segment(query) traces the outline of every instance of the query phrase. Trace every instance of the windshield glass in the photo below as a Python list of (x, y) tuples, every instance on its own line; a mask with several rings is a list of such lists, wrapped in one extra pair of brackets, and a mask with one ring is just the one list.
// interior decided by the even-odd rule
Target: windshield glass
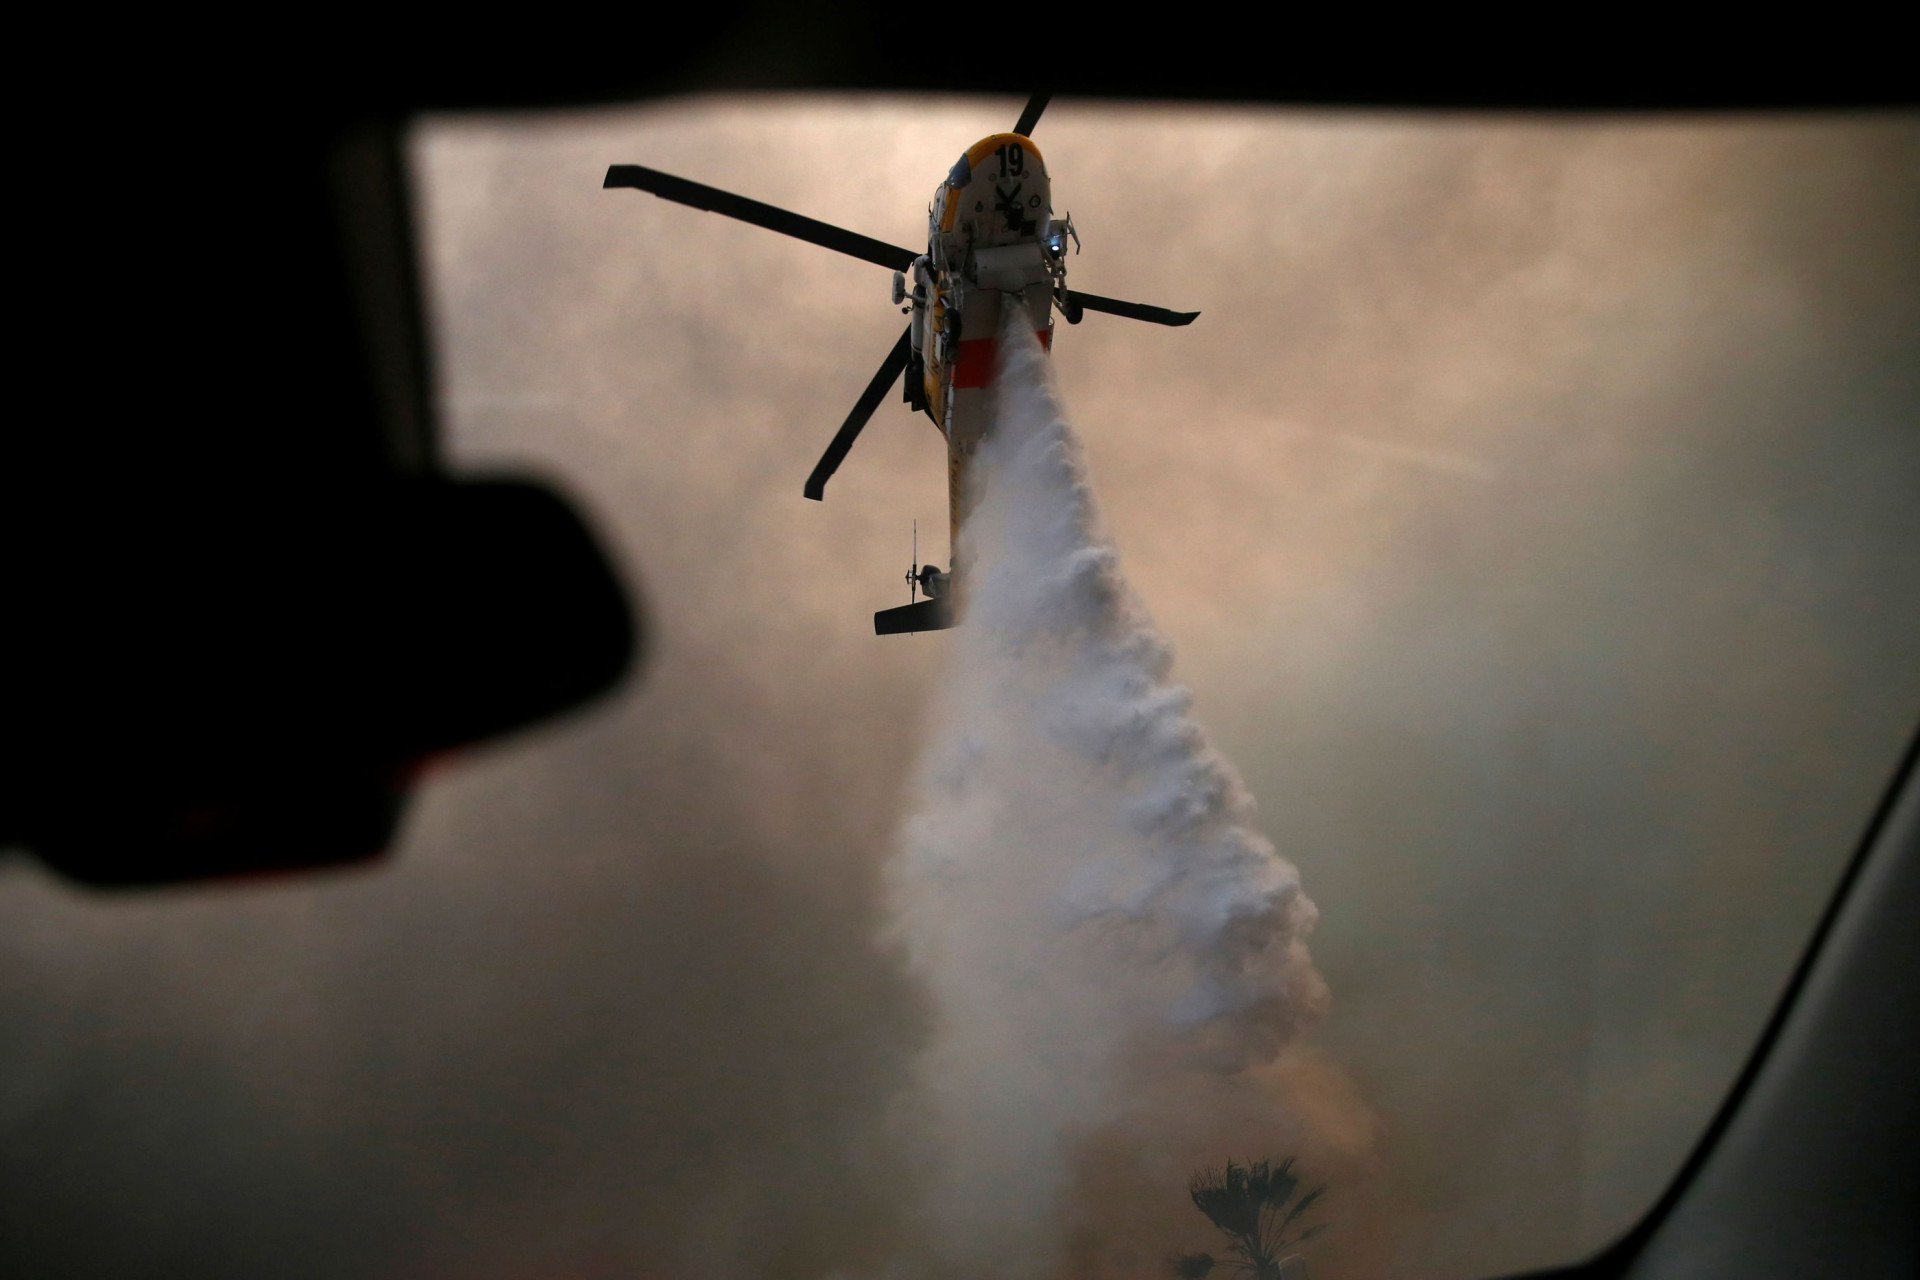
[[(595, 709), (459, 758), (429, 779), (383, 869), (273, 887), (96, 899), (15, 867), (0, 882), (6, 1236), (113, 1274), (1007, 1276), (1228, 1275), (1234, 1194), (1265, 1229), (1324, 1185), (1275, 1246), (1326, 1277), (1469, 1277), (1579, 1259), (1627, 1227), (1670, 1179), (1748, 1053), (1920, 711), (1920, 129), (1911, 117), (1536, 120), (1052, 103), (1039, 125), (1071, 289), (1201, 315), (1188, 327), (1053, 313), (1053, 406), (1032, 429), (1080, 460), (1067, 481), (997, 463), (1001, 556), (1094, 556), (1139, 609), (1094, 664), (1049, 649), (1058, 681), (957, 631), (875, 637), (872, 613), (908, 602), (915, 562), (950, 568), (947, 443), (894, 386), (817, 504), (800, 486), (905, 324), (885, 268), (634, 190), (602, 190), (608, 164), (644, 164), (921, 252), (943, 160), (1016, 117), (1013, 100), (758, 97), (423, 124), (413, 142), (448, 453), (462, 472), (533, 471), (574, 494), (629, 575), (653, 637), (641, 676)], [(1136, 788), (1100, 809), (1107, 758), (1071, 776), (994, 745), (1023, 716), (1040, 753), (1085, 727), (1061, 692), (1136, 675), (1214, 849), (1258, 864), (1205, 942), (1155, 916), (1166, 964), (1108, 965), (1073, 939), (1125, 933), (1154, 874)], [(107, 1238), (78, 1209), (104, 1194), (149, 1208)], [(1077, 522), (1057, 548), (1021, 521), (1054, 501)], [(1144, 838), (1136, 879), (1098, 861)], [(961, 893), (972, 857), (1000, 869)]]

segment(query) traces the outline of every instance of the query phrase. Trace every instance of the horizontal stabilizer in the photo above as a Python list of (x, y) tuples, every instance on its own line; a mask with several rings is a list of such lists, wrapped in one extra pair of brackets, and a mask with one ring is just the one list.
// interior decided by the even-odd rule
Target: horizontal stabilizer
[(889, 635), (946, 629), (955, 625), (950, 602), (944, 599), (930, 598), (912, 604), (875, 612), (874, 621), (876, 635)]

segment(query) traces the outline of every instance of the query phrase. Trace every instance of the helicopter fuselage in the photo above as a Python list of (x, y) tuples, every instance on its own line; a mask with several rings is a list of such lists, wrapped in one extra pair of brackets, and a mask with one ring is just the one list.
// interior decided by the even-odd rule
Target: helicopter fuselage
[(944, 629), (959, 619), (966, 555), (958, 534), (975, 496), (970, 464), (991, 424), (1000, 339), (1006, 323), (1023, 317), (1050, 353), (1055, 303), (1071, 325), (1092, 310), (1165, 326), (1187, 326), (1199, 315), (1066, 289), (1065, 249), (1069, 239), (1080, 250), (1070, 218), (1055, 218), (1045, 164), (1030, 135), (1051, 95), (1040, 93), (1030, 97), (1012, 132), (989, 135), (966, 150), (937, 189), (930, 208), (928, 246), (923, 254), (753, 199), (637, 164), (611, 164), (602, 185), (607, 188), (631, 188), (787, 235), (893, 270), (893, 302), (912, 317), (807, 477), (802, 493), (816, 502), (894, 382), (903, 381), (904, 399), (931, 418), (947, 443), (952, 567), (946, 573), (926, 564), (911, 567), (909, 604), (875, 613), (877, 634)]
[(992, 397), (1000, 336), (1010, 309), (1023, 310), (1044, 349), (1051, 350), (1055, 290), (1064, 288), (1067, 222), (1054, 219), (1044, 158), (1028, 136), (1005, 132), (979, 140), (962, 155), (936, 190), (929, 211), (928, 251), (914, 262), (903, 292), (911, 299), (910, 352), (905, 380), (905, 399), (928, 415), (947, 441), (950, 532), (955, 582), (947, 587), (955, 608), (961, 576), (959, 531), (970, 505), (969, 465), (992, 421)]

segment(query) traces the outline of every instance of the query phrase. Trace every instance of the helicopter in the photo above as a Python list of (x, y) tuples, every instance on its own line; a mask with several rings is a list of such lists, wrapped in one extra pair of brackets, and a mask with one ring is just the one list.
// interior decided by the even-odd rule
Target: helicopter
[(968, 466), (992, 422), (992, 390), (1001, 325), (1023, 307), (1044, 350), (1051, 352), (1055, 307), (1069, 324), (1078, 324), (1089, 310), (1167, 326), (1190, 325), (1199, 315), (1067, 289), (1067, 244), (1078, 254), (1081, 243), (1069, 213), (1055, 217), (1045, 162), (1031, 135), (1051, 96), (1040, 92), (1028, 100), (1011, 132), (989, 135), (966, 149), (936, 189), (928, 213), (928, 244), (923, 254), (729, 192), (635, 164), (610, 165), (602, 189), (630, 188), (787, 235), (892, 269), (892, 302), (911, 318), (810, 474), (803, 494), (816, 501), (894, 382), (901, 381), (903, 400), (930, 418), (947, 442), (950, 533), (955, 559), (948, 572), (931, 565), (909, 565), (909, 604), (876, 612), (875, 633), (885, 635), (945, 629), (959, 622), (962, 598), (959, 529), (969, 509)]

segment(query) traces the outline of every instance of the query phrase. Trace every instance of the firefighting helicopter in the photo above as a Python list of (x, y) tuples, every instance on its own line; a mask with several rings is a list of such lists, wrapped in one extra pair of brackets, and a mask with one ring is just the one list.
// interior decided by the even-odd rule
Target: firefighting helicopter
[[(928, 246), (921, 254), (747, 198), (634, 164), (610, 165), (602, 188), (634, 188), (674, 202), (734, 218), (893, 269), (892, 301), (912, 318), (804, 483), (805, 497), (822, 501), (823, 489), (894, 382), (904, 374), (903, 399), (928, 415), (947, 441), (951, 543), (958, 557), (960, 524), (967, 512), (967, 466), (990, 424), (997, 339), (1007, 307), (1024, 307), (1044, 350), (1050, 351), (1055, 305), (1071, 325), (1091, 310), (1168, 326), (1188, 326), (1200, 313), (1174, 311), (1066, 289), (1066, 244), (1081, 247), (1070, 215), (1054, 216), (1048, 174), (1031, 134), (1051, 95), (1032, 95), (1010, 133), (993, 134), (968, 147), (937, 188), (929, 208)], [(949, 571), (917, 564), (908, 569), (910, 604), (875, 613), (876, 635), (945, 629), (959, 621), (963, 567), (957, 559)]]

